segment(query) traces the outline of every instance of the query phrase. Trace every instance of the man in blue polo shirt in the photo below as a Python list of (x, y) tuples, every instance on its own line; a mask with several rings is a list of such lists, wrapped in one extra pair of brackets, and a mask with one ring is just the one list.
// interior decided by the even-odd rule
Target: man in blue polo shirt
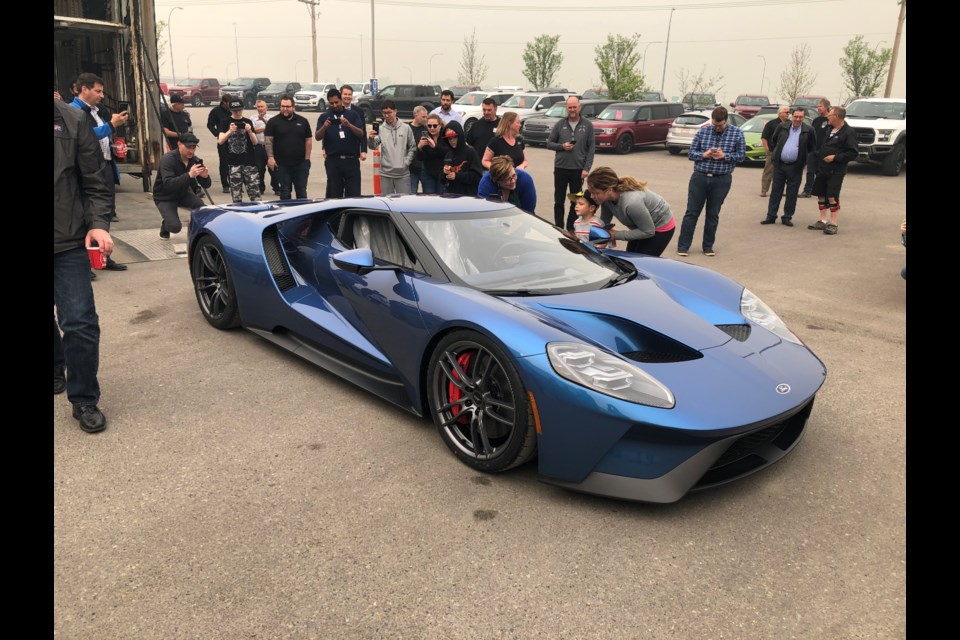
[(322, 147), (325, 154), (325, 167), (327, 179), (326, 198), (339, 198), (359, 196), (361, 182), (360, 157), (365, 127), (361, 118), (355, 111), (344, 109), (339, 89), (330, 89), (327, 94), (328, 111), (319, 116), (315, 133), (315, 139), (322, 142)]
[(703, 255), (716, 256), (714, 245), (721, 206), (732, 185), (732, 173), (738, 164), (745, 159), (745, 142), (743, 133), (738, 127), (728, 124), (728, 111), (721, 106), (714, 109), (711, 115), (711, 126), (701, 127), (694, 138), (688, 154), (689, 159), (694, 162), (694, 169), (688, 185), (688, 201), (678, 240), (677, 256), (689, 256), (689, 250), (700, 214), (706, 205), (706, 218), (702, 241)]

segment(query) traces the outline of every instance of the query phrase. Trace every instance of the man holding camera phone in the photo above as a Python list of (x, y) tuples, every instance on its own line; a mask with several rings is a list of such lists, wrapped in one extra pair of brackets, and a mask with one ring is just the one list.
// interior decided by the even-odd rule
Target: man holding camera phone
[(161, 158), (153, 190), (153, 200), (163, 218), (159, 234), (162, 239), (169, 239), (171, 233), (179, 233), (182, 227), (177, 208), (181, 207), (190, 211), (205, 205), (197, 193), (200, 187), (209, 188), (212, 184), (208, 169), (200, 158), (196, 158), (196, 150), (199, 140), (194, 134), (189, 132), (181, 135), (178, 140), (177, 148), (164, 154)]
[(325, 168), (327, 179), (326, 198), (339, 198), (359, 196), (361, 183), (360, 156), (363, 148), (361, 142), (365, 137), (365, 128), (362, 118), (353, 110), (345, 110), (339, 90), (331, 88), (327, 93), (328, 110), (319, 116), (314, 136), (317, 141), (321, 141), (325, 157)]
[[(115, 203), (115, 188), (119, 180), (119, 172), (113, 158), (112, 137), (117, 127), (125, 125), (130, 117), (127, 111), (111, 114), (107, 108), (99, 106), (105, 95), (103, 79), (92, 73), (80, 73), (76, 82), (79, 92), (70, 105), (86, 112), (105, 159), (105, 164), (102, 170), (110, 192), (110, 209), (113, 213), (111, 221), (116, 220)], [(108, 256), (106, 268), (110, 270), (122, 271), (127, 269), (126, 265), (115, 262)]]
[(372, 130), (368, 133), (370, 149), (381, 149), (380, 173), (381, 179), (381, 195), (388, 195), (396, 193), (403, 194), (410, 193), (410, 166), (416, 156), (417, 148), (410, 125), (398, 120), (396, 104), (391, 100), (385, 99), (382, 104), (383, 123), (378, 126), (374, 121)]

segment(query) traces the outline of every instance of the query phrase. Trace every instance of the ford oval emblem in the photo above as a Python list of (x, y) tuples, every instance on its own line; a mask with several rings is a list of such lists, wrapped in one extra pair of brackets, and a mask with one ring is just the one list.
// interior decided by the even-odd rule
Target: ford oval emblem
[(777, 384), (776, 392), (781, 395), (789, 393), (791, 389), (789, 385), (785, 383)]

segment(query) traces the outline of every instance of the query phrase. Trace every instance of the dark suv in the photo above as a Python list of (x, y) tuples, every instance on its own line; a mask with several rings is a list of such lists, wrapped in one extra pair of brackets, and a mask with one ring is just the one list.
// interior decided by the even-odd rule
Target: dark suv
[(292, 99), (297, 91), (301, 90), (301, 84), (298, 82), (274, 82), (258, 93), (257, 98), (264, 101), (269, 106), (273, 106), (278, 107), (280, 98), (286, 94)]
[(354, 104), (363, 112), (366, 122), (370, 123), (381, 118), (381, 105), (384, 99), (390, 99), (396, 104), (399, 118), (412, 118), (414, 107), (421, 105), (430, 111), (440, 104), (440, 93), (435, 87), (430, 85), (397, 84), (387, 86), (379, 90), (378, 95), (374, 96), (367, 94), (354, 99)]
[(685, 110), (711, 110), (717, 106), (720, 106), (714, 93), (688, 93), (683, 96), (681, 101)]
[(258, 93), (268, 87), (271, 83), (269, 78), (261, 77), (242, 77), (235, 79), (226, 85), (220, 87), (220, 94), (221, 98), (225, 94), (230, 94), (239, 98), (243, 101), (245, 108), (253, 108), (256, 102)]

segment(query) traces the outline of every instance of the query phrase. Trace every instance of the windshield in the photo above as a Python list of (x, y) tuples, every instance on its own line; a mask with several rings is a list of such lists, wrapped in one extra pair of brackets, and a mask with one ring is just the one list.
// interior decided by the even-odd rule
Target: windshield
[(603, 110), (598, 117), (599, 120), (626, 120), (631, 121), (635, 118), (638, 108), (626, 105), (612, 105)]
[(906, 116), (906, 102), (877, 102), (865, 100), (857, 100), (846, 107), (846, 118), (879, 118), (905, 120)]
[(713, 94), (688, 94), (684, 98), (683, 102), (695, 104), (711, 104), (715, 103), (715, 99)]
[(637, 96), (636, 100), (641, 101), (661, 101), (662, 97), (659, 92), (642, 92)]
[(550, 294), (600, 288), (625, 272), (617, 263), (577, 240), (568, 237), (559, 229), (542, 219), (513, 207), (497, 211), (460, 214), (429, 214), (410, 217), (434, 252), (447, 268), (467, 285), (489, 292), (507, 295)]
[(320, 92), (324, 91), (325, 84), (318, 84), (320, 83), (315, 84), (311, 83), (312, 84), (307, 84), (302, 86), (301, 91), (313, 91)]
[(709, 120), (709, 116), (701, 115), (691, 115), (687, 114), (687, 115), (678, 116), (672, 124), (682, 126), (684, 125), (689, 126), (699, 126)]
[(199, 87), (202, 81), (203, 80), (197, 79), (186, 79), (179, 82), (179, 86), (186, 87)]
[(741, 97), (738, 101), (738, 106), (769, 106), (769, 100), (765, 97)]
[(537, 100), (541, 96), (534, 94), (516, 94), (503, 103), (501, 106), (505, 108), (515, 107), (516, 108), (525, 108), (532, 109)]
[(286, 89), (288, 83), (271, 83), (264, 91), (282, 91)]
[(236, 78), (229, 83), (228, 86), (241, 86), (250, 85), (254, 84), (254, 80), (251, 78)]
[(773, 118), (765, 118), (756, 116), (748, 120), (740, 127), (741, 131), (745, 133), (752, 132), (762, 133), (764, 126), (772, 119), (777, 117), (774, 114)]
[(808, 98), (798, 97), (794, 103), (793, 102), (794, 106), (816, 107), (819, 104), (820, 98), (816, 97), (812, 97)]
[(486, 92), (471, 92), (465, 94), (458, 99), (455, 104), (473, 106), (480, 105), (487, 94)]
[(565, 117), (567, 113), (566, 108), (566, 102), (557, 102), (548, 109), (544, 114), (545, 116), (550, 117)]

